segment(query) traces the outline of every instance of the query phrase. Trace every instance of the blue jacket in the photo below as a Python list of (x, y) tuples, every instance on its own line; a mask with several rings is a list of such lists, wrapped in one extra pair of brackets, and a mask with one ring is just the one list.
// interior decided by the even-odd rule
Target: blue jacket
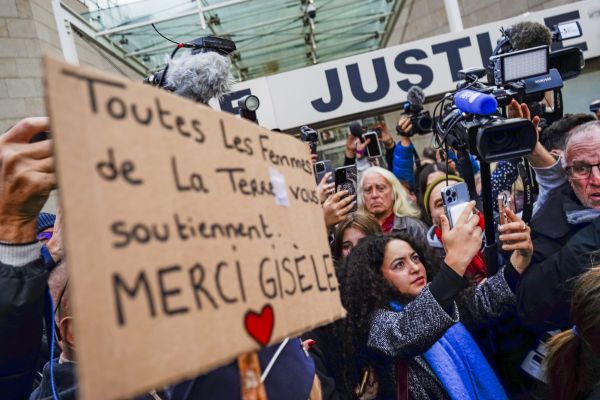
[(393, 169), (392, 171), (396, 177), (400, 180), (408, 182), (414, 189), (415, 186), (415, 181), (413, 172), (414, 158), (414, 146), (411, 142), (410, 145), (405, 147), (401, 143), (397, 143), (394, 148), (393, 161), (392, 165)]

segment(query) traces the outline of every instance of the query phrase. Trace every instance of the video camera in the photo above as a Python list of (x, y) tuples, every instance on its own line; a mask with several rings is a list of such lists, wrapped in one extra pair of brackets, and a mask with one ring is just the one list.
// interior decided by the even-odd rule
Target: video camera
[[(579, 75), (583, 66), (583, 56), (578, 48), (567, 48), (551, 53), (548, 45), (532, 47), (517, 51), (512, 51), (511, 38), (511, 28), (502, 30), (503, 35), (494, 51), (487, 68), (472, 68), (459, 71), (459, 77), (464, 80), (457, 85), (457, 90), (444, 97), (438, 105), (441, 113), (434, 127), (434, 133), (439, 144), (444, 143), (459, 150), (466, 150), (480, 159), (489, 162), (513, 159), (527, 155), (532, 151), (537, 141), (537, 133), (529, 120), (513, 118), (509, 119), (497, 114), (497, 107), (507, 107), (513, 99), (529, 105), (532, 114), (555, 120), (562, 117), (562, 98), (560, 90), (563, 86), (563, 75), (569, 79)], [(556, 25), (551, 33), (552, 40), (564, 40), (581, 36), (580, 25), (576, 22)], [(554, 92), (554, 112), (548, 113), (540, 102), (544, 99), (546, 92)], [(488, 85), (478, 81), (487, 75)], [(453, 104), (445, 104), (450, 98)]]
[(300, 140), (309, 144), (310, 150), (312, 154), (317, 154), (318, 132), (306, 125), (300, 128), (301, 133), (300, 134)]
[(402, 136), (412, 136), (415, 134), (426, 134), (431, 132), (433, 124), (433, 120), (429, 112), (423, 110), (423, 104), (425, 97), (425, 95), (421, 88), (417, 86), (412, 86), (407, 93), (407, 101), (404, 105), (404, 114), (410, 117), (412, 128), (411, 132), (405, 132), (401, 131), (400, 127), (396, 126), (397, 133)]

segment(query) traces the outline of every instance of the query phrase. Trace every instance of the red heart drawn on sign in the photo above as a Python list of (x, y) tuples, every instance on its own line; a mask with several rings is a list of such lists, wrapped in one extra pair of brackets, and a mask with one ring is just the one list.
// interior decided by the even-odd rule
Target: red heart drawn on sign
[(262, 346), (266, 346), (270, 340), (274, 325), (274, 315), (272, 306), (269, 304), (265, 304), (259, 314), (251, 310), (247, 311), (244, 317), (244, 323), (247, 333)]

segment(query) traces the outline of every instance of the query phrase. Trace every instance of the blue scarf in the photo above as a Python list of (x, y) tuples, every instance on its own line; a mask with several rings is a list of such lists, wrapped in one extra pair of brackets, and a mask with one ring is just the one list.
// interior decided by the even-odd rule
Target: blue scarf
[[(462, 323), (458, 322), (451, 326), (441, 338), (425, 352), (424, 357), (444, 387), (450, 398), (454, 400), (470, 399), (487, 400), (501, 400), (508, 399), (501, 384), (474, 340)], [(403, 306), (396, 302), (391, 302), (390, 305), (393, 311), (401, 311)]]

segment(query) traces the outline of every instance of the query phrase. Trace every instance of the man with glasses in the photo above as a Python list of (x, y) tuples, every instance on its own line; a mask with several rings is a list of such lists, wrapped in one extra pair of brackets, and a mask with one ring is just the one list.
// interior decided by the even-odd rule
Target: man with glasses
[(563, 162), (568, 181), (550, 193), (546, 202), (531, 221), (532, 235), (534, 242), (534, 251), (533, 262), (542, 261), (562, 248), (567, 241), (578, 231), (600, 215), (600, 171), (598, 167), (600, 160), (600, 122), (592, 121), (577, 127), (570, 132), (566, 143)]
[(546, 202), (530, 222), (534, 247), (532, 264), (521, 278), (518, 290), (518, 310), (524, 324), (539, 332), (550, 329), (563, 329), (570, 326), (569, 301), (572, 280), (599, 261), (594, 259), (594, 254), (600, 254), (600, 121), (592, 121), (577, 127), (569, 133), (564, 154), (563, 164), (568, 181), (551, 192)]

